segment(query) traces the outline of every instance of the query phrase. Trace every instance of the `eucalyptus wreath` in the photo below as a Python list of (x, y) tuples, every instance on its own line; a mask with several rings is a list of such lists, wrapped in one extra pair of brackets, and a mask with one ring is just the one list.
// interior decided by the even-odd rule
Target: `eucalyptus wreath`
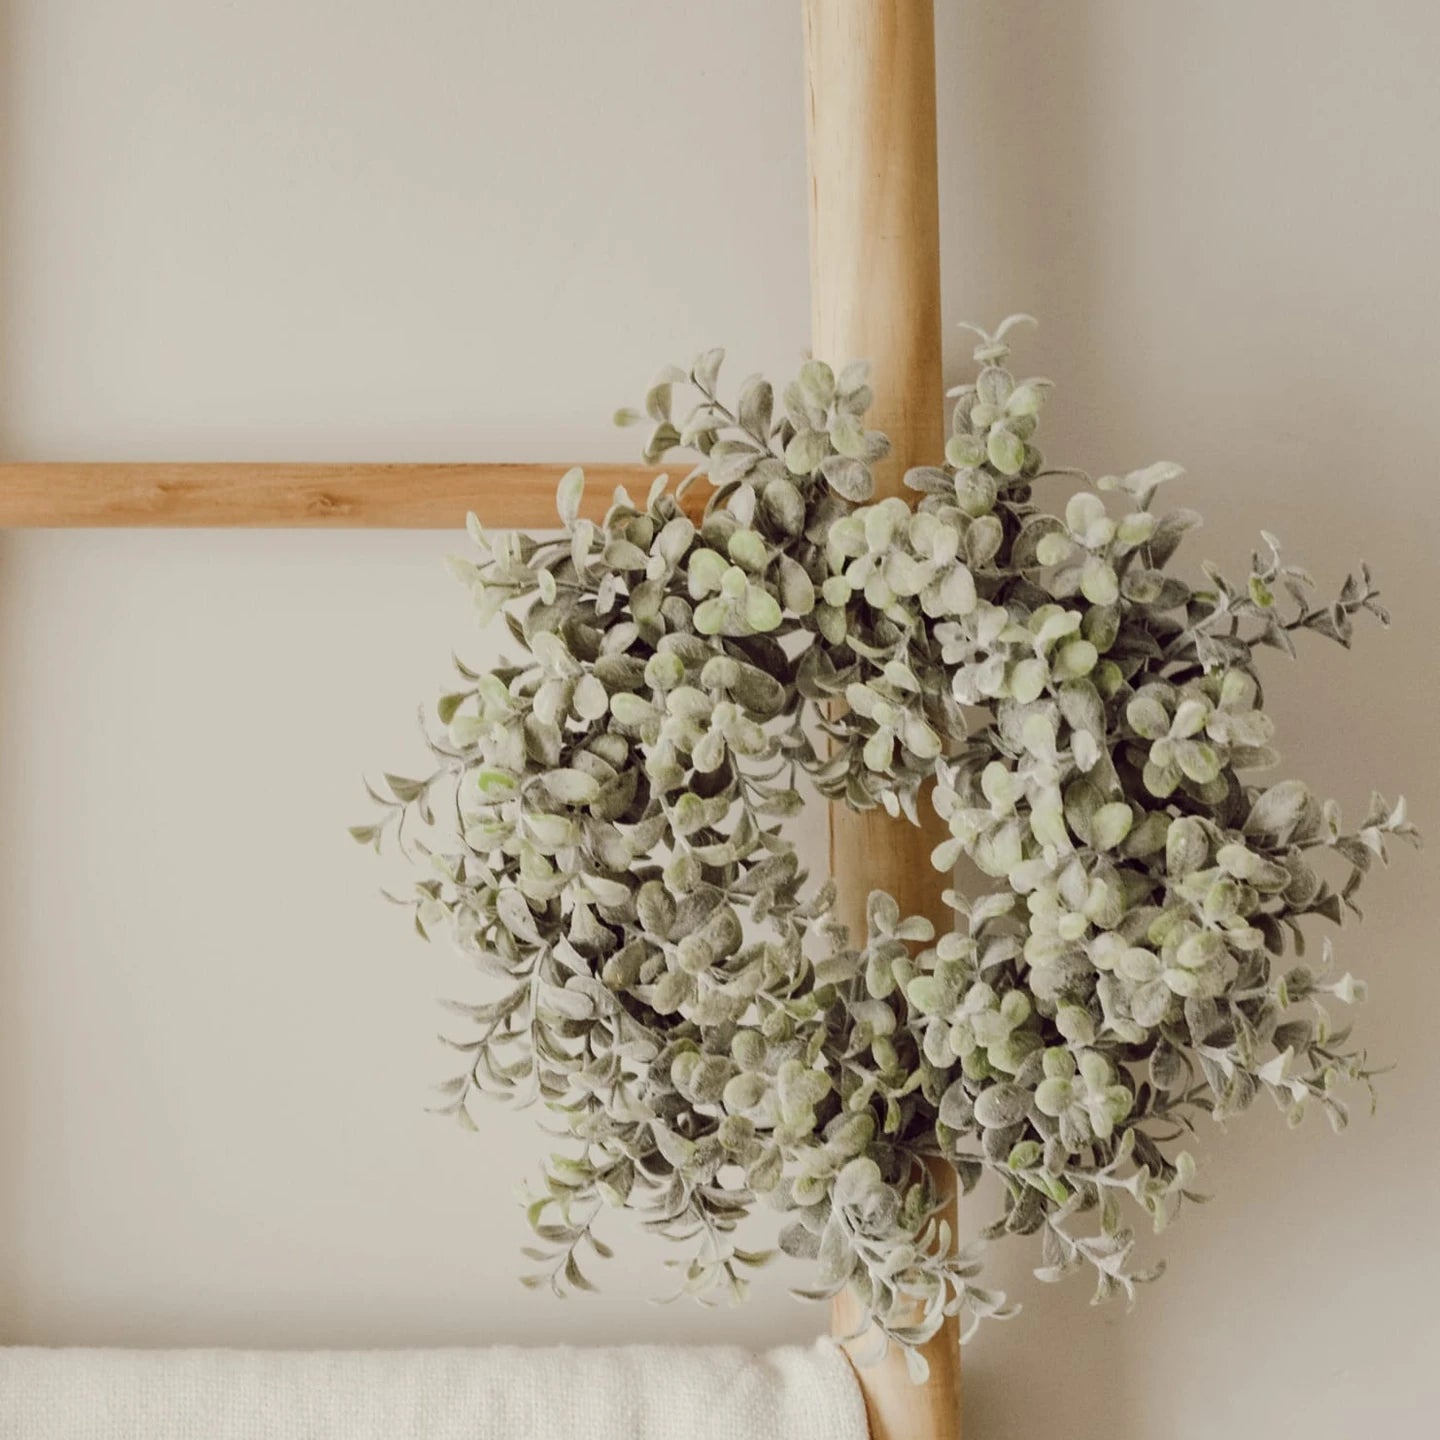
[[(1196, 1192), (1187, 1137), (1203, 1112), (1223, 1120), (1268, 1095), (1293, 1125), (1313, 1106), (1343, 1127), (1346, 1081), (1369, 1086), (1373, 1071), (1329, 1010), (1362, 998), (1363, 985), (1306, 947), (1307, 919), (1339, 923), (1390, 836), (1415, 837), (1403, 807), (1376, 796), (1357, 827), (1300, 781), (1254, 779), (1277, 763), (1257, 665), (1265, 647), (1293, 655), (1302, 631), (1348, 645), (1358, 616), (1389, 622), (1365, 565), (1326, 603), (1269, 534), (1238, 583), (1208, 564), (1196, 585), (1166, 570), (1198, 514), (1153, 508), (1158, 491), (1183, 473), (1170, 463), (1097, 480), (1046, 465), (1034, 439), (1048, 381), (1016, 380), (1006, 365), (1013, 316), (978, 344), (976, 381), (957, 390), (944, 463), (908, 471), (916, 503), (871, 497), (888, 439), (867, 425), (867, 367), (808, 361), (780, 396), (754, 376), (730, 408), (719, 396), (720, 350), (662, 373), (628, 423), (647, 423), (650, 463), (686, 447), (700, 458), (678, 486), (661, 476), (641, 502), (619, 489), (599, 525), (581, 516), (582, 472), (559, 482), (557, 538), (469, 529), (479, 558), (453, 562), (484, 623), (504, 619), (517, 658), (483, 674), (461, 665), (428, 733), (435, 773), (370, 789), (383, 813), (353, 834), (378, 849), (391, 836), (423, 870), (410, 899), (421, 934), (444, 933), (498, 985), (492, 999), (449, 1006), (468, 1024), (438, 1107), (473, 1130), (472, 1095), (545, 1102), (574, 1143), (548, 1161), (529, 1202), (538, 1286), (591, 1289), (581, 1257), (609, 1255), (595, 1224), (617, 1207), (688, 1249), (675, 1265), (684, 1294), (745, 1296), (748, 1272), (770, 1257), (737, 1244), (738, 1224), (763, 1204), (785, 1213), (781, 1249), (814, 1262), (814, 1299), (853, 1286), (865, 1320), (924, 1372), (917, 1349), (953, 1313), (964, 1329), (1014, 1309), (979, 1281), (983, 1243), (1005, 1234), (1038, 1236), (1042, 1280), (1088, 1271), (1102, 1300), (1158, 1275), (1133, 1263), (1135, 1215), (1161, 1229)], [(812, 794), (910, 819), (932, 804), (950, 830), (932, 861), (947, 876), (964, 856), (987, 883), (944, 893), (955, 923), (943, 932), (873, 892), (863, 936), (836, 922), (834, 883), (811, 884), (786, 831)], [(953, 1167), (964, 1193), (993, 1176), (999, 1211), (980, 1242), (959, 1246), (945, 1218), (936, 1161)], [(1035, 498), (1045, 480), (1073, 490), (1055, 512)], [(685, 500), (702, 476), (713, 487), (696, 521)]]

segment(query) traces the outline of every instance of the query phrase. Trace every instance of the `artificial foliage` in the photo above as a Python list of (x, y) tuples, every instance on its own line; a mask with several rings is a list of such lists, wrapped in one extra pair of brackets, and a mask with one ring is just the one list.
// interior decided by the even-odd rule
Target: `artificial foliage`
[[(465, 1023), (440, 1107), (473, 1129), (472, 1097), (544, 1102), (572, 1141), (547, 1163), (530, 1205), (537, 1284), (589, 1289), (588, 1257), (609, 1253), (596, 1224), (617, 1208), (684, 1246), (678, 1288), (700, 1298), (746, 1294), (748, 1271), (769, 1257), (738, 1244), (739, 1223), (761, 1206), (785, 1212), (781, 1248), (814, 1264), (803, 1294), (823, 1298), (851, 1285), (881, 1335), (914, 1353), (950, 1312), (972, 1326), (1012, 1307), (980, 1282), (982, 1245), (1005, 1234), (1033, 1237), (1042, 1280), (1088, 1271), (1102, 1300), (1158, 1274), (1133, 1263), (1136, 1219), (1162, 1229), (1196, 1192), (1188, 1136), (1199, 1117), (1228, 1118), (1264, 1097), (1294, 1124), (1312, 1107), (1345, 1124), (1347, 1085), (1373, 1073), (1332, 1012), (1363, 993), (1307, 930), (1339, 923), (1390, 836), (1414, 836), (1403, 809), (1376, 796), (1358, 826), (1296, 779), (1278, 778), (1259, 660), (1312, 636), (1348, 645), (1357, 618), (1387, 619), (1364, 565), (1327, 601), (1267, 534), (1247, 574), (1182, 576), (1169, 567), (1199, 515), (1155, 503), (1181, 472), (1169, 463), (1097, 481), (1046, 465), (1034, 437), (1049, 385), (1007, 369), (1011, 318), (976, 348), (977, 379), (957, 391), (945, 455), (905, 476), (915, 501), (871, 498), (887, 438), (867, 426), (867, 367), (808, 361), (780, 397), (758, 376), (722, 400), (719, 350), (661, 375), (645, 399), (646, 459), (694, 451), (694, 471), (638, 500), (618, 490), (600, 525), (580, 517), (581, 472), (560, 481), (558, 539), (470, 529), (477, 557), (454, 562), (483, 620), (507, 625), (515, 658), (484, 674), (465, 668), (438, 704), (429, 778), (388, 777), (379, 821), (354, 832), (377, 847), (393, 836), (422, 869), (412, 901), (422, 934), (445, 933), (494, 984), (485, 1000), (451, 1005)], [(941, 935), (882, 892), (869, 895), (866, 933), (850, 935), (834, 918), (835, 886), (806, 876), (786, 830), (815, 798), (914, 819), (932, 804), (950, 830), (933, 855), (939, 888), (963, 859), (969, 880), (944, 892), (955, 923)], [(966, 1195), (991, 1176), (995, 1219), (976, 1245), (958, 1246), (944, 1217), (935, 1161), (953, 1166)], [(704, 479), (712, 489), (700, 515), (687, 493)]]

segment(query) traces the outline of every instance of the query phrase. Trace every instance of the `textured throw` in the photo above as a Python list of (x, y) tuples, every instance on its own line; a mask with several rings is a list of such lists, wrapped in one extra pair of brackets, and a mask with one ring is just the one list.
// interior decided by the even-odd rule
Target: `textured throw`
[(753, 1353), (734, 1347), (511, 1348), (349, 1352), (156, 1351), (0, 1348), (0, 1437), (9, 1440), (397, 1440), (867, 1440), (863, 1402), (847, 1361), (831, 1343)]

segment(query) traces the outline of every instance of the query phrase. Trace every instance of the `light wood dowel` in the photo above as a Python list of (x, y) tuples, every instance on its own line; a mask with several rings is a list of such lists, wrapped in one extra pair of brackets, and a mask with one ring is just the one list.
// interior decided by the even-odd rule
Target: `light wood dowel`
[[(558, 528), (554, 494), (566, 463), (516, 464), (62, 463), (0, 464), (0, 528), (91, 527), (249, 527), (462, 528), (471, 510), (490, 528)], [(587, 465), (583, 513), (598, 521), (621, 484), (641, 506), (658, 469), (646, 465)], [(694, 487), (686, 500), (703, 507), (704, 486)], [(682, 465), (670, 470), (678, 481), (689, 468)]]
[[(940, 463), (943, 452), (943, 385), (941, 347), (933, 9), (930, 0), (804, 0), (810, 173), (813, 349), (816, 356), (837, 365), (859, 358), (871, 360), (876, 403), (868, 422), (891, 436), (892, 457), (876, 470), (879, 495), (905, 494), (901, 477), (911, 465)], [(904, 911), (924, 913), (947, 928), (951, 920), (940, 899), (943, 884), (927, 858), (939, 835), (889, 819), (881, 810), (860, 815), (837, 806), (831, 808), (831, 866), (841, 894), (842, 917), (855, 934), (863, 934), (866, 896), (875, 887), (894, 893)], [(931, 1377), (924, 1386), (913, 1386), (899, 1352), (857, 1371), (869, 1411), (872, 1440), (957, 1440), (959, 1433), (959, 1347), (953, 1320), (925, 1349)], [(853, 1330), (858, 1312), (848, 1293), (835, 1301), (831, 1328), (838, 1336)], [(944, 1166), (940, 1178), (953, 1195), (953, 1172)]]

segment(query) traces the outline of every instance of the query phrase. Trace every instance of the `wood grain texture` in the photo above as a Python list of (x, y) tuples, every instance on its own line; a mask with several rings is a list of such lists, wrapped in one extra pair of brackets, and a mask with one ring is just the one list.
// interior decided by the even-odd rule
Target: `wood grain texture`
[[(836, 366), (860, 357), (871, 361), (876, 402), (867, 422), (887, 432), (893, 443), (891, 458), (876, 470), (878, 495), (905, 494), (901, 481), (907, 467), (942, 461), (944, 404), (941, 343), (933, 8), (929, 0), (804, 0), (810, 178), (813, 351)], [(866, 896), (874, 887), (890, 890), (906, 913), (924, 913), (946, 929), (953, 921), (941, 900), (942, 881), (928, 862), (940, 826), (917, 829), (877, 811), (859, 815), (834, 805), (831, 812), (831, 868), (841, 895), (841, 919), (863, 935)], [(925, 1349), (931, 1375), (925, 1386), (913, 1386), (898, 1350), (875, 1365), (856, 1367), (869, 1414), (872, 1440), (959, 1440), (959, 1370), (958, 1328), (951, 1320)], [(832, 1332), (841, 1337), (854, 1329), (860, 1311), (848, 1292), (833, 1303)], [(953, 1196), (953, 1171), (945, 1165), (938, 1177)]]
[[(64, 527), (247, 527), (462, 528), (471, 510), (490, 528), (546, 529), (558, 527), (554, 493), (567, 464), (474, 464), (82, 463), (0, 464), (0, 529)], [(601, 464), (585, 466), (587, 480), (582, 513), (598, 521), (620, 485), (641, 505), (658, 468), (648, 466)], [(697, 485), (686, 498), (690, 505), (704, 506), (705, 488)], [(682, 465), (670, 471), (678, 481), (687, 470)]]

